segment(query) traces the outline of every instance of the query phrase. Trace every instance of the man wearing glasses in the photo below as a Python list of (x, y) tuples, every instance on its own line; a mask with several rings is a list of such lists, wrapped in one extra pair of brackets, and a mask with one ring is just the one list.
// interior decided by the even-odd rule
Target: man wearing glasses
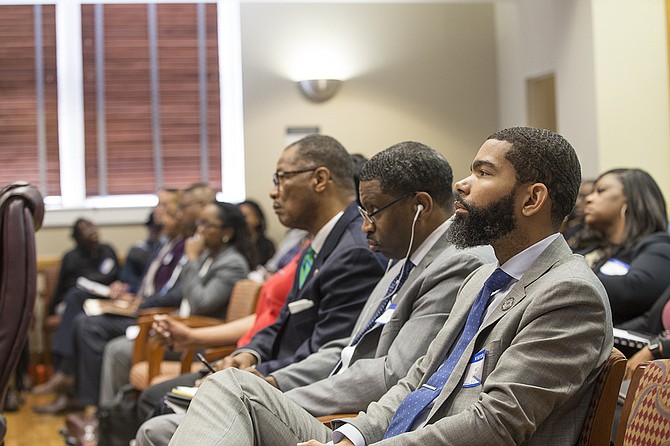
[[(307, 230), (312, 242), (302, 253), (292, 287), (275, 323), (256, 333), (248, 344), (213, 365), (218, 369), (229, 368), (254, 369), (265, 375), (277, 369), (307, 357), (327, 342), (347, 336), (351, 331), (367, 299), (384, 272), (385, 259), (369, 250), (361, 229), (362, 219), (356, 207), (352, 163), (350, 156), (341, 144), (331, 137), (320, 135), (310, 135), (286, 148), (279, 158), (270, 196), (273, 200), (273, 208), (283, 226)], [(193, 385), (201, 374), (189, 374), (151, 387), (143, 392), (140, 407), (149, 407), (160, 403), (164, 395), (175, 385)]]
[[(285, 392), (280, 401), (297, 403), (302, 409), (291, 403), (287, 410), (306, 411), (314, 416), (361, 411), (385, 394), (425, 352), (447, 319), (461, 284), (469, 274), (483, 264), (495, 260), (490, 246), (459, 251), (443, 237), (453, 216), (452, 171), (446, 159), (434, 150), (418, 142), (405, 142), (393, 146), (372, 157), (363, 168), (360, 177), (360, 212), (363, 217), (362, 227), (371, 249), (395, 260), (395, 264), (380, 281), (368, 300), (352, 332), (341, 339), (330, 342), (304, 360), (275, 371), (265, 380)], [(222, 383), (232, 374), (245, 390), (246, 382), (263, 389), (262, 383), (245, 373), (232, 371), (214, 375), (212, 379)], [(151, 421), (140, 429), (139, 446), (165, 444), (166, 440), (146, 442), (143, 438), (157, 438), (148, 425)], [(217, 392), (213, 397), (233, 407), (226, 395)], [(181, 417), (172, 416), (175, 428)], [(253, 390), (249, 395), (252, 400), (257, 398)], [(169, 419), (163, 418), (164, 428)], [(207, 407), (215, 412), (219, 408)]]

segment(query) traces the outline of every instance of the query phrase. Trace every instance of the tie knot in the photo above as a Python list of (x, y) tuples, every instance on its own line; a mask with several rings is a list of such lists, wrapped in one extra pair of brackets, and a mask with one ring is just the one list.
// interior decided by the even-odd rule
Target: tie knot
[(487, 280), (485, 283), (485, 287), (491, 290), (491, 292), (499, 290), (505, 286), (511, 281), (512, 277), (501, 269), (497, 268)]

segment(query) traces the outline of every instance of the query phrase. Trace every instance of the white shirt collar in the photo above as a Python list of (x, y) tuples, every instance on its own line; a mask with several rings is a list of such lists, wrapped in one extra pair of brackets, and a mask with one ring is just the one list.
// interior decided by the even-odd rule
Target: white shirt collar
[(540, 255), (550, 244), (560, 236), (560, 233), (555, 233), (537, 242), (514, 256), (499, 267), (517, 281), (524, 275)]
[(332, 230), (344, 213), (344, 211), (340, 211), (325, 224), (315, 235), (312, 240), (311, 245), (312, 248), (315, 252), (315, 257), (322, 248), (325, 241)]

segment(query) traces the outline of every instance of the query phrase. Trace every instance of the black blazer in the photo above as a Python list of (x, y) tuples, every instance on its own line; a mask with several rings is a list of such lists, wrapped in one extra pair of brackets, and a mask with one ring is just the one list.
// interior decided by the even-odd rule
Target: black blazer
[[(348, 336), (351, 332), (360, 312), (374, 287), (384, 273), (384, 259), (372, 253), (361, 230), (362, 219), (354, 201), (346, 210), (326, 239), (302, 288), (298, 290), (299, 267), (296, 272), (293, 285), (275, 323), (256, 333), (248, 344), (239, 351), (251, 350), (257, 353), (262, 360), (257, 369), (265, 375), (294, 362), (302, 360), (328, 341)], [(310, 308), (291, 314), (288, 309), (288, 304), (303, 299), (311, 300), (315, 304)]]

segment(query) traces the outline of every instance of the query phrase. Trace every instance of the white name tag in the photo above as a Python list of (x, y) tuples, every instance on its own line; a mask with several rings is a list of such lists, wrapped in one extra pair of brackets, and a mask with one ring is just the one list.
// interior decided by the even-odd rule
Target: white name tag
[(602, 273), (609, 276), (622, 276), (627, 274), (631, 266), (617, 259), (611, 259), (601, 266), (600, 271)]
[(398, 304), (392, 303), (386, 310), (375, 322), (377, 324), (384, 325), (388, 322), (389, 322)]
[(99, 267), (99, 272), (102, 274), (106, 275), (110, 273), (113, 268), (115, 264), (114, 260), (108, 257), (107, 256), (101, 263)]
[(288, 309), (291, 314), (296, 314), (306, 310), (314, 306), (314, 301), (307, 299), (302, 299), (288, 303)]
[(465, 378), (464, 382), (462, 386), (464, 388), (475, 387), (481, 385), (483, 372), (484, 361), (486, 354), (486, 350), (484, 349), (477, 353), (472, 357), (468, 366), (465, 372)]

